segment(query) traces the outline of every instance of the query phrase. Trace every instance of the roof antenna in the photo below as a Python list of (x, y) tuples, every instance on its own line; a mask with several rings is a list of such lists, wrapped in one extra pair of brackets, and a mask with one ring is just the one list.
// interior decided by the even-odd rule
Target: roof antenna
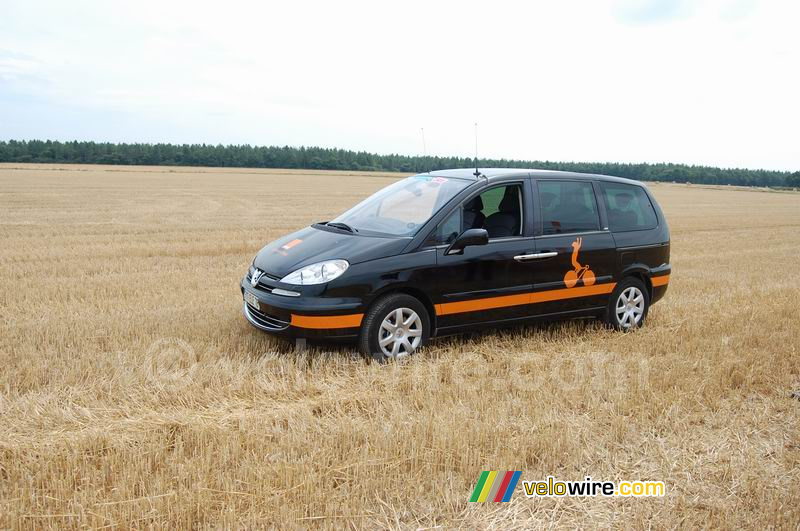
[[(425, 142), (424, 128), (421, 128), (421, 134), (423, 146), (424, 162), (427, 165), (428, 160), (427, 157), (426, 140)], [(426, 173), (430, 173), (430, 166), (427, 167), (429, 168)]]
[(483, 176), (479, 170), (478, 165), (478, 124), (476, 121), (474, 125), (475, 129), (475, 165), (476, 169), (473, 175), (477, 177)]

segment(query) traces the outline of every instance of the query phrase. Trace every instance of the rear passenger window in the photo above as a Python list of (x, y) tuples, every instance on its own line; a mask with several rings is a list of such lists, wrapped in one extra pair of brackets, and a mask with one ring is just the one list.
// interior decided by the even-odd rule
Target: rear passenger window
[(538, 181), (538, 185), (543, 225), (543, 235), (554, 234), (593, 231), (600, 229), (598, 210), (593, 187), (591, 182), (570, 181), (548, 181)]
[(644, 189), (639, 186), (606, 182), (601, 183), (602, 194), (608, 216), (610, 230), (618, 232), (653, 228), (657, 226), (657, 218), (653, 207)]

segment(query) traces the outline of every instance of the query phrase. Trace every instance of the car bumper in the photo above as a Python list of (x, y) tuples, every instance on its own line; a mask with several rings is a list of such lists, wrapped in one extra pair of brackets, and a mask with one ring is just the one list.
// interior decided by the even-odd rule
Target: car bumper
[(253, 295), (258, 301), (258, 309), (247, 302), (243, 301), (243, 315), (249, 323), (260, 330), (278, 336), (289, 338), (326, 339), (354, 339), (358, 336), (364, 311), (363, 305), (360, 300), (305, 296), (293, 297), (273, 294), (263, 289), (253, 288), (245, 277), (241, 283), (242, 297), (246, 293)]
[(669, 264), (665, 264), (657, 268), (652, 269), (650, 279), (652, 287), (651, 304), (653, 304), (663, 298), (668, 288), (671, 272), (671, 267)]

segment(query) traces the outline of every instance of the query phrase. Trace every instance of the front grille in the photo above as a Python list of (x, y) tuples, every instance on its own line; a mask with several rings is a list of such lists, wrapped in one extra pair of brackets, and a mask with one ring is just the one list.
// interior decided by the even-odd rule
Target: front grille
[[(267, 278), (276, 282), (280, 280), (280, 278), (270, 274), (264, 273), (260, 279), (257, 285), (255, 288), (271, 293), (274, 288), (268, 285), (264, 282)], [(250, 284), (252, 276), (249, 271), (246, 276), (246, 281)]]
[(288, 327), (290, 323), (256, 309), (244, 302), (244, 312), (249, 321), (256, 326), (263, 329), (275, 331), (284, 330)]

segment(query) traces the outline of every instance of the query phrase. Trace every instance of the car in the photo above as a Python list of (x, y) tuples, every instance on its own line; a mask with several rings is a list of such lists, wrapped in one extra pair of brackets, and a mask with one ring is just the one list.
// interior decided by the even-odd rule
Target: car
[(430, 338), (533, 320), (598, 317), (616, 329), (627, 331), (644, 325), (650, 306), (664, 296), (670, 279), (670, 234), (664, 215), (648, 187), (637, 181), (609, 176), (526, 169), (457, 169), (434, 171), (405, 178), (382, 189), (331, 221), (321, 221), (270, 243), (258, 253), (241, 283), (244, 316), (256, 329), (288, 338), (355, 341), (362, 352), (380, 359), (405, 357), (420, 349)]

